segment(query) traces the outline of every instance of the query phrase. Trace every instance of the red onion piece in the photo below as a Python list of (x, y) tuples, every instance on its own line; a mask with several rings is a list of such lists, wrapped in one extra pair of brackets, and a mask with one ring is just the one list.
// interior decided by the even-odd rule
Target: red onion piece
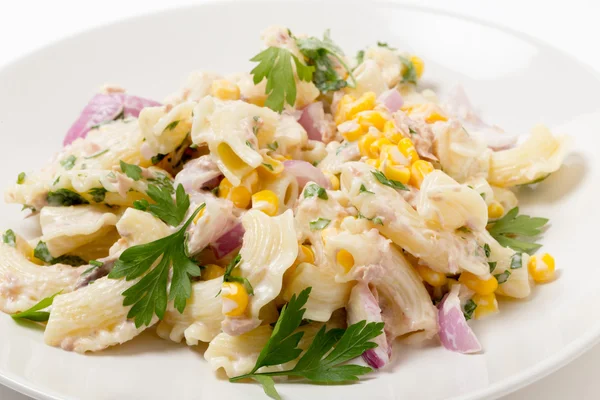
[(211, 246), (214, 254), (217, 259), (220, 259), (233, 251), (238, 248), (242, 245), (243, 236), (245, 232), (242, 224), (239, 223), (232, 228), (232, 229), (225, 233), (214, 242)]
[(105, 94), (101, 93), (95, 95), (89, 102), (83, 110), (78, 118), (68, 131), (63, 141), (64, 146), (68, 145), (78, 138), (84, 138), (92, 127), (99, 124), (113, 120), (122, 113), (126, 117), (131, 116), (138, 117), (140, 112), (143, 107), (160, 105), (160, 103), (150, 100), (135, 96), (128, 95), (123, 93), (113, 93)]
[(285, 170), (296, 177), (300, 191), (303, 189), (307, 182), (312, 181), (326, 189), (331, 189), (331, 181), (324, 175), (322, 171), (308, 162), (300, 160), (289, 160), (284, 162), (284, 166)]
[[(381, 310), (376, 296), (371, 290), (366, 282), (360, 281), (353, 288), (346, 308), (348, 326), (363, 320), (369, 322), (382, 322)], [(379, 345), (375, 348), (365, 351), (362, 355), (363, 359), (372, 367), (378, 369), (383, 367), (390, 361), (392, 350), (392, 346), (385, 333), (383, 333), (372, 341)]]
[(315, 102), (304, 108), (298, 122), (306, 131), (309, 139), (321, 141), (323, 140), (323, 130), (327, 123), (326, 123), (324, 110), (322, 102)]
[(467, 323), (462, 309), (458, 295), (460, 285), (455, 285), (439, 304), (438, 320), (439, 334), (441, 342), (446, 349), (457, 352), (466, 354), (480, 352), (482, 348), (474, 333)]
[(392, 113), (396, 112), (402, 107), (403, 103), (403, 99), (397, 89), (391, 89), (382, 93), (378, 98), (378, 102), (384, 104), (387, 109)]

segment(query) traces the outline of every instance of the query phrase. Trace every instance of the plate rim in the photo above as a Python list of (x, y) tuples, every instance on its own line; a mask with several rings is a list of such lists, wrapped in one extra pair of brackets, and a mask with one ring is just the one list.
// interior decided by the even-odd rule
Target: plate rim
[[(581, 336), (551, 356), (541, 360), (522, 371), (471, 393), (448, 398), (447, 400), (459, 400), (496, 399), (514, 392), (549, 375), (570, 363), (600, 342), (600, 321)], [(159, 15), (184, 12), (189, 9), (196, 9), (212, 4), (231, 4), (243, 1), (249, 3), (299, 2), (301, 0), (196, 0), (195, 3), (173, 6), (103, 22), (86, 29), (80, 29), (27, 51), (6, 63), (0, 65), (0, 75), (6, 73), (24, 63), (29, 63), (31, 58), (86, 35), (130, 22), (153, 18)], [(421, 5), (403, 0), (370, 0), (369, 3), (378, 7), (393, 7), (446, 17), (478, 24), (512, 36), (538, 47), (545, 47), (559, 54), (600, 80), (600, 71), (590, 64), (542, 39), (495, 22), (448, 10), (436, 8), (430, 5)], [(6, 372), (0, 369), (0, 384), (18, 392), (38, 400), (75, 400), (74, 398), (24, 382), (22, 378)], [(365, 4), (359, 0), (304, 0), (303, 3), (324, 3), (350, 5)]]

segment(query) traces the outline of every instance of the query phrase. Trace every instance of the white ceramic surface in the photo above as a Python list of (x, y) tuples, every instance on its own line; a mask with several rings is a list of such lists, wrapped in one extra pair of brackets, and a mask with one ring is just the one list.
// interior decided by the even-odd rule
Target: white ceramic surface
[[(501, 302), (502, 314), (472, 324), (486, 350), (482, 355), (461, 356), (436, 347), (416, 349), (399, 346), (392, 367), (356, 385), (328, 387), (299, 384), (278, 385), (284, 398), (353, 398), (402, 399), (485, 398), (504, 394), (559, 367), (596, 342), (600, 334), (596, 308), (600, 295), (596, 289), (600, 272), (585, 256), (593, 253), (595, 238), (591, 229), (600, 218), (594, 207), (598, 194), (599, 166), (592, 153), (599, 148), (600, 108), (598, 75), (557, 51), (516, 34), (473, 21), (446, 14), (383, 3), (371, 4), (349, 3), (343, 10), (338, 6), (308, 6), (306, 1), (281, 4), (251, 1), (237, 4), (211, 3), (131, 20), (82, 34), (26, 57), (0, 71), (0, 148), (5, 149), (0, 176), (0, 183), (10, 184), (21, 170), (37, 168), (60, 146), (63, 134), (96, 88), (107, 81), (122, 84), (132, 93), (159, 99), (176, 88), (192, 69), (211, 69), (230, 72), (251, 68), (247, 60), (257, 52), (260, 29), (276, 22), (297, 31), (317, 35), (331, 27), (334, 39), (350, 53), (378, 40), (416, 52), (426, 61), (425, 83), (444, 91), (460, 81), (488, 120), (520, 134), (537, 122), (545, 122), (554, 130), (575, 136), (574, 150), (563, 168), (535, 190), (521, 190), (523, 211), (551, 218), (552, 225), (542, 242), (555, 256), (561, 272), (558, 282), (538, 288), (528, 302)], [(87, 357), (44, 346), (41, 330), (19, 325), (0, 314), (0, 382), (39, 398), (78, 399), (183, 399), (216, 397), (265, 398), (258, 385), (230, 384), (212, 374), (198, 350), (168, 343), (148, 334), (118, 348)], [(2, 227), (24, 226), (17, 206), (0, 206)]]

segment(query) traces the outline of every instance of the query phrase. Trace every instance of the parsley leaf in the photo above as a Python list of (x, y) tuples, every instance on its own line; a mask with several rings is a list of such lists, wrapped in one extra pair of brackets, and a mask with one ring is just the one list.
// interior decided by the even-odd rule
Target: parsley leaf
[(484, 251), (486, 257), (490, 257), (491, 251), (491, 249), (488, 243), (485, 243), (483, 247)]
[(316, 196), (321, 199), (326, 200), (328, 200), (328, 196), (326, 190), (318, 185), (319, 184), (309, 184), (304, 190), (304, 197), (307, 198)]
[(337, 73), (329, 56), (335, 58), (347, 71), (353, 82), (353, 87), (357, 84), (351, 70), (343, 59), (344, 53), (332, 40), (330, 36), (330, 31), (326, 30), (322, 40), (315, 37), (296, 39), (297, 46), (307, 60), (307, 64), (315, 67), (313, 78), (316, 87), (323, 93), (330, 91), (336, 91), (348, 86), (347, 81)]
[(242, 379), (251, 378), (256, 380), (263, 385), (265, 392), (277, 400), (278, 396), (272, 380), (262, 378), (274, 376), (285, 376), (302, 377), (314, 382), (323, 383), (339, 383), (358, 380), (358, 376), (373, 371), (370, 367), (355, 365), (342, 365), (346, 362), (361, 355), (367, 350), (377, 347), (371, 340), (382, 334), (384, 323), (368, 323), (364, 320), (350, 326), (346, 329), (333, 329), (327, 330), (325, 324), (318, 332), (310, 346), (298, 361), (295, 367), (291, 370), (256, 373), (262, 367), (284, 364), (297, 358), (302, 354), (302, 349), (297, 347), (305, 332), (295, 332), (302, 323), (306, 303), (311, 290), (310, 286), (297, 296), (294, 294), (287, 305), (283, 308), (269, 340), (259, 355), (254, 368), (247, 374), (230, 378), (231, 383)]
[(325, 228), (330, 224), (331, 220), (327, 219), (324, 219), (319, 217), (317, 220), (309, 222), (310, 230), (313, 231), (317, 230), (321, 230)]
[(402, 81), (415, 84), (417, 83), (417, 74), (416, 69), (412, 61), (402, 56), (398, 56), (404, 67), (402, 70)]
[(50, 191), (47, 195), (47, 199), (48, 205), (53, 206), (68, 206), (85, 204), (89, 204), (89, 202), (79, 194), (75, 192), (68, 189), (59, 189), (55, 191)]
[(38, 259), (47, 263), (51, 263), (54, 258), (53, 257), (50, 253), (45, 242), (41, 241), (39, 241), (34, 250), (34, 257)]
[(9, 229), (3, 233), (2, 238), (3, 243), (13, 247), (16, 247), (16, 236), (13, 230)]
[(176, 128), (180, 121), (181, 120), (176, 120), (174, 121), (173, 121), (166, 126), (165, 131), (170, 130), (172, 130)]
[(88, 264), (91, 266), (91, 267), (85, 270), (82, 274), (82, 275), (86, 275), (96, 269), (103, 266), (104, 264), (105, 263), (95, 260), (90, 260)]
[(71, 255), (62, 255), (56, 258), (52, 256), (45, 242), (39, 241), (34, 250), (34, 257), (46, 263), (54, 265), (55, 264), (63, 264), (73, 266), (80, 266), (88, 263), (80, 257)]
[(283, 110), (285, 103), (294, 106), (297, 93), (294, 72), (292, 66), (292, 62), (295, 64), (298, 77), (300, 80), (308, 82), (312, 80), (314, 67), (305, 65), (294, 55), (286, 49), (274, 47), (270, 47), (253, 57), (250, 61), (259, 63), (251, 72), (254, 84), (260, 83), (263, 79), (267, 78), (266, 93), (268, 96), (264, 105), (279, 113)]
[(143, 199), (139, 200), (135, 200), (133, 203), (133, 207), (138, 210), (145, 211), (147, 211), (150, 205), (148, 201), (146, 199)]
[(361, 64), (364, 62), (365, 52), (364, 50), (360, 50), (357, 52), (356, 59), (356, 65), (354, 69), (355, 69)]
[(511, 258), (510, 269), (517, 269), (522, 268), (522, 253), (515, 253)]
[(506, 282), (510, 276), (511, 274), (510, 270), (505, 270), (505, 271), (499, 274), (494, 275), (494, 276), (497, 280), (499, 284), (502, 284)]
[(274, 169), (272, 165), (267, 163), (262, 163), (262, 165), (266, 168), (271, 171), (274, 171)]
[(148, 210), (154, 215), (172, 226), (178, 226), (183, 220), (190, 205), (189, 197), (181, 184), (178, 185), (175, 196), (175, 202), (174, 202), (170, 191), (166, 188), (150, 184), (148, 187), (147, 194), (156, 204), (143, 203), (140, 199), (136, 206), (147, 206)]
[(21, 185), (22, 184), (25, 182), (26, 176), (25, 172), (20, 172), (17, 179), (17, 184)]
[(392, 180), (387, 179), (386, 177), (381, 171), (375, 170), (376, 171), (372, 171), (372, 173), (378, 181), (384, 185), (388, 186), (392, 188), (397, 189), (408, 191), (409, 190), (405, 185), (398, 181)]
[(233, 258), (227, 266), (225, 272), (223, 276), (223, 282), (238, 282), (244, 284), (245, 288), (249, 295), (254, 295), (253, 287), (247, 278), (233, 275), (233, 271), (241, 264), (242, 261), (240, 253), (234, 258)]
[(497, 265), (497, 262), (488, 262), (490, 273), (492, 273), (495, 269)]
[[(277, 150), (279, 146), (277, 141), (272, 142), (274, 143), (267, 144), (267, 146), (270, 150), (275, 151)], [(250, 147), (252, 147), (251, 145)]]
[(172, 194), (176, 191), (173, 187), (173, 183), (171, 179), (166, 174), (160, 173), (156, 173), (155, 171), (155, 176), (152, 178), (148, 178), (147, 181), (167, 190)]
[[(162, 320), (169, 300), (174, 300), (174, 306), (181, 314), (185, 310), (187, 300), (191, 295), (191, 276), (200, 276), (200, 268), (187, 256), (185, 246), (185, 238), (186, 230), (200, 210), (206, 205), (202, 204), (178, 231), (168, 236), (146, 244), (131, 247), (125, 250), (116, 262), (113, 269), (108, 276), (111, 279), (124, 278), (129, 281), (142, 277), (139, 281), (122, 293), (124, 297), (123, 306), (132, 306), (127, 317), (134, 319), (136, 327), (144, 325), (149, 326), (155, 314)], [(172, 266), (172, 278), (169, 292), (167, 297), (168, 276)], [(186, 202), (189, 206), (189, 197)]]
[(88, 193), (91, 195), (94, 202), (99, 203), (103, 202), (105, 200), (105, 196), (107, 192), (107, 190), (103, 187), (99, 187), (95, 188), (92, 188)]
[(71, 155), (61, 161), (60, 162), (61, 166), (66, 170), (71, 170), (74, 166), (76, 161), (76, 157), (73, 155)]
[(142, 175), (142, 168), (136, 165), (125, 163), (125, 162), (121, 160), (120, 165), (122, 172), (126, 174), (127, 176), (135, 181), (139, 181), (141, 179)]
[(477, 304), (471, 299), (469, 299), (463, 308), (463, 313), (465, 317), (466, 321), (472, 319), (473, 313), (477, 307)]
[(167, 155), (165, 154), (158, 154), (155, 156), (151, 157), (151, 161), (153, 165), (155, 165), (161, 162)]
[(22, 319), (26, 319), (37, 322), (43, 322), (48, 321), (50, 314), (48, 311), (39, 311), (47, 308), (52, 305), (54, 298), (61, 292), (58, 292), (51, 296), (43, 299), (35, 305), (28, 310), (11, 315), (14, 320)]
[(365, 184), (361, 184), (360, 188), (359, 193), (363, 193), (374, 194), (374, 192), (372, 192), (366, 189), (367, 188), (363, 185)]
[(541, 244), (533, 243), (529, 241), (519, 240), (519, 237), (531, 239), (541, 234), (543, 228), (549, 220), (545, 218), (532, 217), (525, 215), (518, 215), (519, 210), (516, 206), (508, 212), (504, 217), (494, 222), (488, 230), (491, 235), (504, 247), (509, 247), (518, 252), (532, 253), (541, 247)]

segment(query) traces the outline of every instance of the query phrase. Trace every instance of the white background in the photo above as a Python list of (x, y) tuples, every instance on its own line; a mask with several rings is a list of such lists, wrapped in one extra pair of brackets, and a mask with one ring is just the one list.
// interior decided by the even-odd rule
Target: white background
[[(524, 32), (559, 48), (600, 71), (600, 47), (596, 39), (600, 36), (600, 25), (597, 18), (599, 8), (595, 0), (547, 1), (506, 0), (493, 2), (484, 0), (426, 0), (422, 1), (402, 1), (406, 3), (423, 5), (473, 17)], [(104, 0), (95, 2), (68, 0), (33, 0), (16, 2), (5, 0), (0, 3), (0, 67), (20, 56), (56, 40), (72, 35), (79, 31), (120, 19), (185, 4), (194, 4), (192, 0), (159, 1), (155, 0), (134, 1), (130, 0)], [(600, 344), (571, 364), (526, 388), (504, 398), (504, 400), (526, 400), (535, 399), (554, 400), (570, 398), (579, 399), (599, 398), (600, 382), (596, 374), (600, 367)], [(0, 400), (28, 400), (29, 398), (0, 385)], [(568, 77), (557, 77), (557, 79), (568, 79)]]

